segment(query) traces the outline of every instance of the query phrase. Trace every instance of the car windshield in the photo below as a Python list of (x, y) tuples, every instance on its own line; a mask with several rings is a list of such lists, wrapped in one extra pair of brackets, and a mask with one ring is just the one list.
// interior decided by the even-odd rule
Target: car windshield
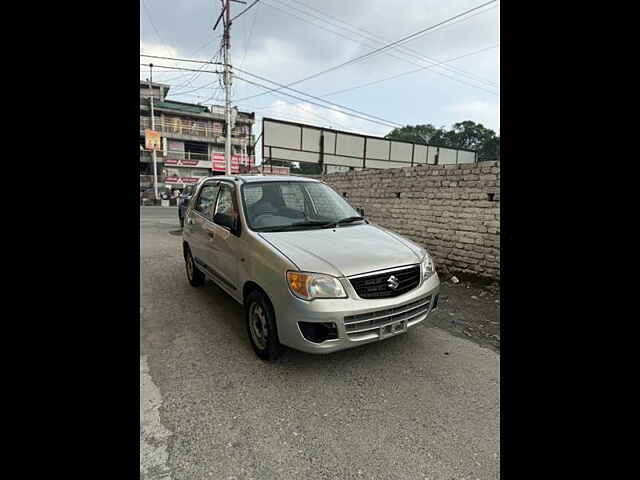
[(359, 213), (338, 194), (324, 183), (309, 182), (269, 181), (244, 184), (242, 188), (243, 203), (247, 220), (250, 228), (256, 231), (274, 231), (299, 230), (332, 226), (342, 221), (346, 222), (354, 222), (360, 219)]

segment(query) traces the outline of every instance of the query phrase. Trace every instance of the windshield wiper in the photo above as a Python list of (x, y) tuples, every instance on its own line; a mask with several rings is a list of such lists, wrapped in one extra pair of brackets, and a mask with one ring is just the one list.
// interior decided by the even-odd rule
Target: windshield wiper
[(256, 228), (255, 230), (261, 232), (269, 232), (282, 231), (295, 230), (300, 228), (309, 227), (325, 227), (329, 225), (333, 225), (333, 223), (322, 222), (318, 221), (306, 221), (304, 222), (297, 222), (292, 224), (286, 225), (273, 226)]
[(351, 223), (356, 221), (365, 220), (364, 217), (358, 216), (350, 216), (352, 217), (347, 217), (332, 223), (327, 224), (327, 226), (334, 227), (339, 226), (337, 225)]

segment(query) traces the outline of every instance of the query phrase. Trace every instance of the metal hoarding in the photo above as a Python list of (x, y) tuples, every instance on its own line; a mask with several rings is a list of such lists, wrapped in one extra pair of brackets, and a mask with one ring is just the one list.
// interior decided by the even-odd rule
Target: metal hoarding
[(264, 117), (262, 132), (262, 148), (263, 162), (280, 161), (312, 163), (336, 166), (383, 169), (429, 164), (474, 163), (476, 158), (475, 151), (447, 148), (398, 140), (391, 140), (384, 138), (287, 121)]

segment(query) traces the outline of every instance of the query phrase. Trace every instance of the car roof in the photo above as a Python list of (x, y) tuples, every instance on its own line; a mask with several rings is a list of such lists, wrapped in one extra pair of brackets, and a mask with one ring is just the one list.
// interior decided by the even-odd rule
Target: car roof
[(299, 176), (277, 175), (245, 175), (217, 176), (207, 177), (200, 181), (204, 182), (210, 180), (230, 180), (234, 182), (252, 183), (259, 182), (266, 182), (299, 181), (306, 182), (321, 183), (319, 180), (311, 178)]

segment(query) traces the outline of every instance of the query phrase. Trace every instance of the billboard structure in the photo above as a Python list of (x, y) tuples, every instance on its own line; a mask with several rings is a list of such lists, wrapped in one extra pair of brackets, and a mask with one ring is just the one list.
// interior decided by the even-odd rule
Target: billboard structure
[(424, 164), (456, 164), (477, 162), (477, 152), (470, 150), (448, 148), (419, 143), (396, 140), (315, 126), (264, 117), (262, 128), (262, 145), (263, 163), (268, 164), (273, 161), (299, 162), (358, 168), (377, 169), (406, 167)]

